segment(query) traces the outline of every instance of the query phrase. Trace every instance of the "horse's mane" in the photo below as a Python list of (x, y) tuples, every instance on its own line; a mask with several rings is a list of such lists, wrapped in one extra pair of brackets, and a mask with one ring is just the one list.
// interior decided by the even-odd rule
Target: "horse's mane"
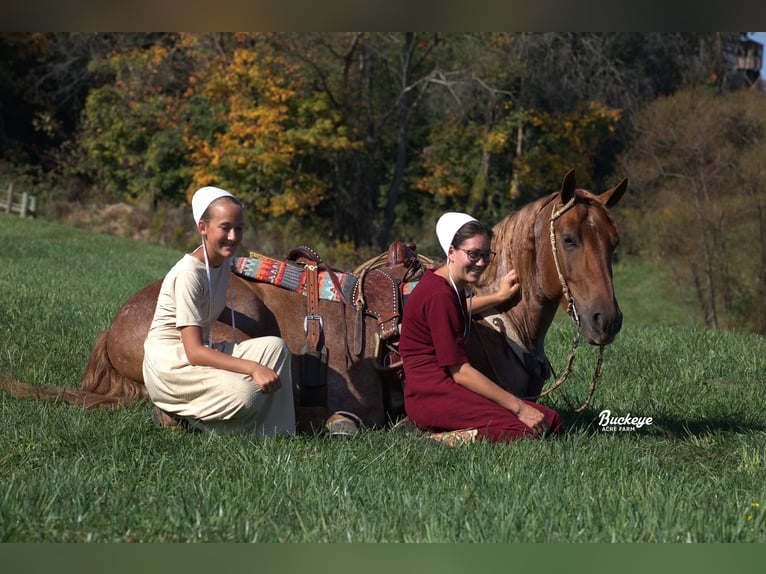
[(529, 278), (534, 276), (535, 255), (535, 225), (539, 212), (558, 196), (557, 192), (525, 205), (518, 210), (509, 214), (493, 227), (493, 248), (497, 254), (494, 260), (490, 263), (477, 286), (481, 290), (494, 290), (498, 279), (515, 268), (520, 278)]
[[(535, 250), (535, 239), (538, 225), (546, 225), (542, 232), (548, 237), (548, 218), (541, 222), (538, 217), (541, 211), (560, 196), (560, 192), (555, 192), (523, 206), (518, 210), (509, 214), (493, 227), (493, 248), (497, 254), (494, 260), (490, 263), (477, 286), (481, 293), (496, 289), (497, 281), (512, 269), (516, 270), (522, 282), (537, 276)], [(577, 204), (582, 204), (599, 209), (610, 225), (614, 226), (614, 222), (608, 209), (587, 191), (577, 189)]]

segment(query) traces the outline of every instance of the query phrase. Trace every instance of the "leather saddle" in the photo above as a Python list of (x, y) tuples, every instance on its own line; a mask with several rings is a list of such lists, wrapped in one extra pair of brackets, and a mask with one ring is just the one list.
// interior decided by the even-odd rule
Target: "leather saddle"
[[(377, 320), (376, 341), (376, 367), (381, 378), (384, 407), (388, 418), (394, 420), (404, 414), (403, 401), (404, 373), (398, 347), (405, 284), (419, 281), (425, 270), (417, 253), (415, 244), (395, 241), (384, 255), (368, 266), (364, 266), (355, 272), (358, 276), (349, 302), (341, 295), (341, 304), (354, 306), (355, 318), (352, 346), (348, 348), (348, 335), (346, 331), (347, 351), (360, 358), (370, 341), (366, 341), (365, 317), (370, 316)], [(307, 339), (301, 354), (300, 401), (303, 406), (326, 406), (326, 384), (327, 352), (322, 334), (323, 321), (318, 311), (318, 291), (316, 275), (319, 270), (326, 271), (335, 284), (338, 293), (342, 293), (333, 269), (326, 265), (315, 251), (304, 245), (292, 250), (285, 259), (305, 266), (307, 291), (307, 310), (305, 323)]]
[(353, 302), (357, 315), (354, 343), (354, 350), (357, 355), (362, 354), (364, 347), (363, 314), (375, 317), (378, 323), (378, 335), (383, 342), (398, 338), (403, 301), (403, 287), (405, 283), (418, 281), (425, 271), (416, 254), (414, 245), (394, 241), (388, 250), (386, 261), (383, 266), (365, 269), (361, 271), (353, 293)]
[(358, 356), (362, 354), (366, 345), (364, 323), (364, 316), (369, 315), (376, 318), (378, 326), (376, 341), (376, 367), (382, 383), (382, 397), (387, 418), (392, 422), (404, 415), (403, 390), (405, 381), (402, 361), (398, 349), (402, 310), (404, 302), (404, 289), (407, 284), (417, 282), (422, 276), (425, 270), (416, 252), (416, 246), (411, 243), (394, 242), (390, 245), (384, 265), (366, 270), (362, 270), (355, 288), (353, 300), (356, 313), (353, 350)]

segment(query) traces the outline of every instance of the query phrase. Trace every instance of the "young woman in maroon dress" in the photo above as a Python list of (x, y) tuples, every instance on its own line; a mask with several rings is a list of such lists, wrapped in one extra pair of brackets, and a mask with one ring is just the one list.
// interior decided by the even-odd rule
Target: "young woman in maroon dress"
[(499, 289), (494, 293), (473, 298), (472, 285), (477, 282), (494, 254), (490, 250), (492, 229), (467, 214), (448, 212), (437, 221), (436, 234), (447, 257), (446, 263), (437, 269), (427, 271), (409, 297), (404, 308), (399, 348), (403, 361), (406, 382), (404, 392), (405, 409), (409, 418), (421, 429), (436, 432), (475, 428), (478, 436), (494, 441), (509, 441), (521, 438), (541, 436), (559, 431), (561, 423), (557, 412), (545, 406), (523, 400), (504, 390), (471, 365), (463, 345), (470, 332), (471, 316), (513, 298), (520, 290), (515, 269), (503, 278)]

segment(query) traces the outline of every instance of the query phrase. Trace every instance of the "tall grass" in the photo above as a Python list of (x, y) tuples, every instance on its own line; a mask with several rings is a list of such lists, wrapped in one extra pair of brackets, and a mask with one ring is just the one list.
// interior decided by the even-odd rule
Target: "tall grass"
[[(452, 449), (432, 445), (415, 434), (366, 430), (355, 440), (301, 437), (274, 439), (172, 432), (152, 426), (146, 402), (115, 412), (91, 412), (51, 402), (23, 400), (0, 393), (0, 542), (142, 541), (341, 542), (352, 541), (443, 542), (766, 542), (766, 401), (762, 374), (766, 365), (766, 340), (759, 336), (693, 328), (650, 266), (626, 260), (614, 270), (625, 319), (624, 331), (606, 351), (604, 373), (593, 403), (583, 414), (573, 414), (558, 394), (545, 401), (562, 412), (568, 429), (559, 439), (502, 445), (479, 443)], [(26, 221), (0, 213), (0, 338), (0, 372), (34, 383), (77, 386), (94, 340), (126, 298), (167, 271), (180, 253), (40, 221)], [(572, 402), (583, 399), (597, 352), (583, 343), (566, 391)], [(604, 408), (616, 415), (652, 416), (654, 423), (633, 431), (604, 432), (597, 422)], [(554, 367), (562, 366), (570, 349), (572, 325), (565, 320), (555, 322), (547, 344)], [(630, 293), (640, 279), (641, 292)]]

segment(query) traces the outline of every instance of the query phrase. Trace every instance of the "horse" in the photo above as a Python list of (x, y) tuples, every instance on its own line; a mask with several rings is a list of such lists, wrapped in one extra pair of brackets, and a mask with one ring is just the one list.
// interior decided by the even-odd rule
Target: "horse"
[[(574, 169), (564, 176), (560, 190), (528, 204), (510, 214), (493, 227), (492, 250), (498, 253), (475, 288), (479, 293), (490, 292), (510, 269), (517, 269), (521, 286), (519, 299), (477, 317), (466, 343), (471, 362), (499, 385), (520, 397), (536, 398), (551, 372), (543, 344), (559, 305), (569, 312), (578, 309), (577, 324), (587, 343), (602, 346), (612, 342), (621, 329), (622, 315), (614, 293), (611, 258), (619, 239), (617, 227), (608, 210), (619, 202), (627, 187), (627, 178), (598, 196), (577, 187)], [(349, 303), (320, 299), (315, 313), (323, 319), (323, 344), (326, 350), (326, 404), (303, 407), (297, 402), (302, 390), (300, 380), (293, 380), (299, 421), (313, 425), (334, 410), (352, 412), (368, 427), (383, 427), (405, 417), (401, 395), (401, 368), (381, 366), (380, 318), (365, 312), (361, 321)], [(37, 387), (4, 377), (4, 387), (15, 395), (53, 398), (91, 408), (120, 408), (148, 398), (142, 375), (143, 343), (149, 330), (162, 280), (158, 280), (137, 292), (118, 309), (107, 330), (99, 334), (86, 366), (79, 389), (60, 387)], [(212, 329), (214, 341), (231, 339), (233, 327), (238, 340), (272, 334), (283, 338), (293, 353), (293, 373), (299, 373), (306, 343), (307, 296), (269, 283), (255, 281), (233, 274), (226, 308)], [(351, 332), (364, 341), (359, 349), (352, 349)]]
[[(517, 396), (534, 400), (541, 396), (543, 385), (553, 372), (545, 352), (545, 339), (559, 306), (569, 314), (587, 343), (602, 347), (611, 344), (621, 329), (623, 317), (614, 292), (612, 269), (612, 256), (619, 242), (619, 232), (608, 210), (618, 203), (627, 189), (627, 180), (597, 196), (576, 186), (575, 174), (573, 170), (565, 175), (560, 191), (531, 203), (508, 215), (493, 227), (492, 249), (497, 255), (489, 264), (477, 286), (478, 293), (493, 292), (500, 278), (512, 269), (516, 269), (520, 282), (520, 296), (497, 309), (483, 313), (473, 323), (474, 337), (469, 336), (466, 342), (468, 354), (475, 366), (500, 386)], [(575, 355), (570, 355), (568, 370)], [(565, 380), (567, 371), (558, 382)]]

